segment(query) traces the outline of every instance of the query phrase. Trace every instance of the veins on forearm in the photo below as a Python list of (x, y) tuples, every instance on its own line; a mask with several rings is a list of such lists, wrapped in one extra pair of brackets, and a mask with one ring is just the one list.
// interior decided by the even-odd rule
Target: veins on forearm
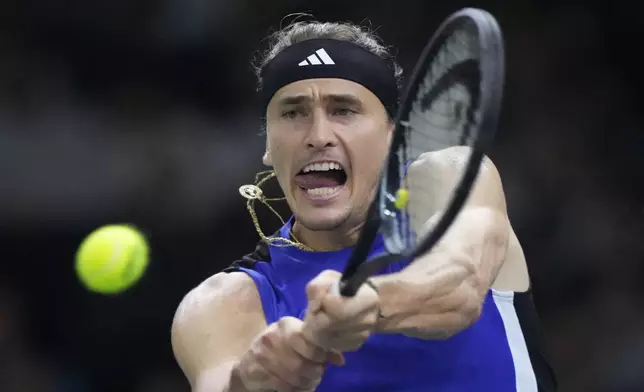
[(401, 333), (411, 336), (425, 338), (442, 338), (450, 336), (468, 327), (477, 320), (481, 312), (484, 298), (504, 258), (507, 247), (507, 235), (504, 223), (499, 224), (498, 217), (488, 216), (482, 220), (476, 214), (459, 222), (459, 228), (449, 233), (434, 251), (419, 258), (399, 273), (373, 278), (380, 292), (382, 317), (377, 330), (386, 333)]
[(377, 331), (387, 333), (398, 333), (421, 338), (442, 338), (450, 336), (467, 326), (477, 319), (480, 313), (480, 290), (476, 271), (469, 261), (442, 262), (424, 273), (419, 271), (412, 274), (407, 271), (373, 279), (379, 289), (381, 300), (381, 318)]

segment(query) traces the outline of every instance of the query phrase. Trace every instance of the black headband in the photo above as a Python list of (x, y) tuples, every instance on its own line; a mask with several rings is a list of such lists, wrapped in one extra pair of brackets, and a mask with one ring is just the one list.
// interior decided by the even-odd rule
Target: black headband
[(330, 39), (312, 39), (303, 41), (288, 47), (282, 51), (264, 67), (261, 74), (262, 82), (262, 87), (260, 91), (264, 113), (273, 96), (279, 89), (289, 84), (300, 80), (322, 78), (337, 78), (356, 82), (369, 90), (380, 99), (390, 116), (394, 117), (398, 103), (398, 90), (392, 62), (384, 59), (353, 43), (346, 41)]

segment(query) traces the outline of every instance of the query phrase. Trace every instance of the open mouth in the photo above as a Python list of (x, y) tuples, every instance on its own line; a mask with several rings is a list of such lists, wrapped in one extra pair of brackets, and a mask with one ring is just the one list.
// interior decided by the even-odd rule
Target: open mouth
[(304, 167), (295, 177), (295, 183), (310, 196), (319, 197), (331, 196), (337, 193), (347, 182), (347, 176), (345, 171), (339, 163), (335, 162), (320, 162), (310, 164)]

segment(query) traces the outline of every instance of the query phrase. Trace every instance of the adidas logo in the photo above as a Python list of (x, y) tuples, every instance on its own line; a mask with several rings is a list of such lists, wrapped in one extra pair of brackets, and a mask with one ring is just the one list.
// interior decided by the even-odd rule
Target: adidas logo
[(299, 66), (318, 65), (332, 65), (336, 63), (332, 59), (324, 49), (319, 49), (313, 54), (309, 56), (304, 60), (298, 64)]

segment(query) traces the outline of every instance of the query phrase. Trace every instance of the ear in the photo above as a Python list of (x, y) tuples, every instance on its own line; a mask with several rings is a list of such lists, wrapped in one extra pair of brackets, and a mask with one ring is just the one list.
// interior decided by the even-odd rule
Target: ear
[(394, 122), (390, 122), (389, 125), (389, 131), (387, 134), (387, 144), (390, 145), (395, 131), (395, 124)]
[(272, 167), (272, 160), (270, 155), (270, 151), (267, 149), (262, 159), (264, 165), (271, 167)]
[(266, 136), (266, 149), (262, 159), (264, 165), (271, 167), (272, 167), (272, 160), (270, 150), (270, 146), (268, 138), (268, 136)]

